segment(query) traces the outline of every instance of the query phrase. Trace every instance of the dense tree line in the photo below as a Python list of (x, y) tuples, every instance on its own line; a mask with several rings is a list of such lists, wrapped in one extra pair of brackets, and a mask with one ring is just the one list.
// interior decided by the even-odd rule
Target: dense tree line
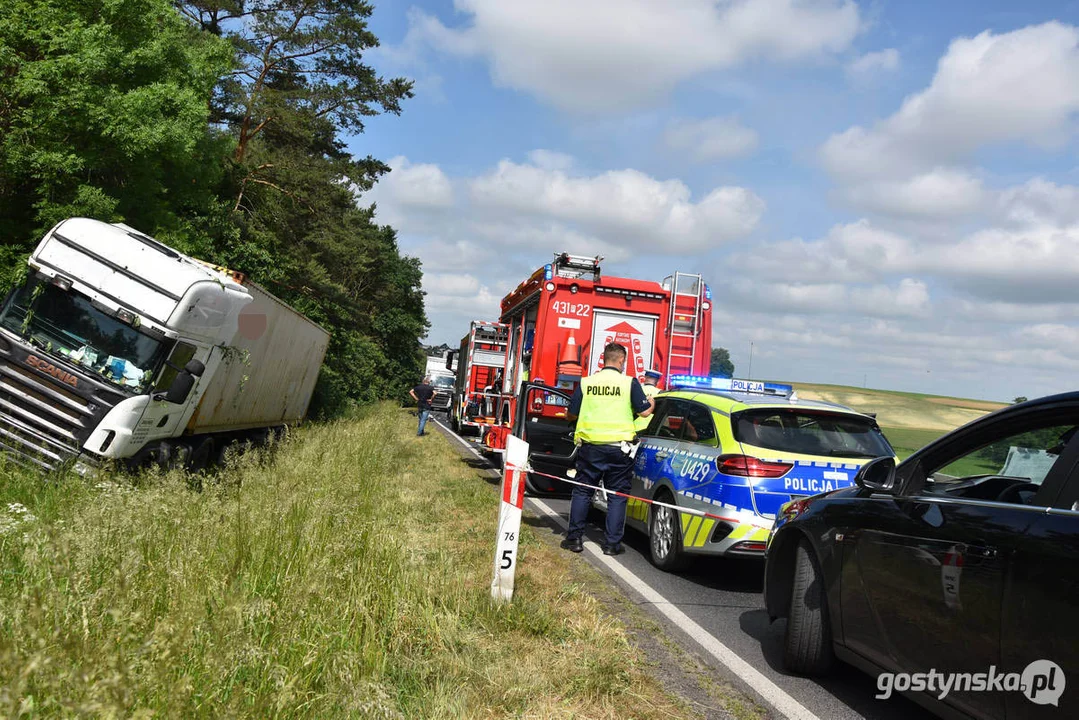
[(390, 168), (372, 157), (354, 158), (341, 138), (364, 131), (363, 119), (381, 113), (399, 113), (401, 100), (411, 96), (410, 81), (382, 78), (362, 58), (379, 41), (366, 29), (372, 6), (360, 0), (5, 0), (0, 7), (0, 275), (5, 287), (14, 283), (33, 244), (58, 220), (76, 215), (127, 223), (200, 258), (243, 271), (332, 332), (332, 341), (315, 399), (319, 414), (333, 415), (350, 404), (398, 394), (424, 370), (418, 340), (427, 329), (419, 262), (400, 253), (393, 229), (378, 225), (359, 199)]

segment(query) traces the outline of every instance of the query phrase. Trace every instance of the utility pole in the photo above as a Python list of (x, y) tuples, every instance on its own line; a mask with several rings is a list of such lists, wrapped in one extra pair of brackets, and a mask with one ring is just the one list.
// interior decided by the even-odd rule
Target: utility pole
[(751, 340), (750, 348), (749, 365), (747, 379), (752, 380), (752, 370), (753, 348), (753, 343)]

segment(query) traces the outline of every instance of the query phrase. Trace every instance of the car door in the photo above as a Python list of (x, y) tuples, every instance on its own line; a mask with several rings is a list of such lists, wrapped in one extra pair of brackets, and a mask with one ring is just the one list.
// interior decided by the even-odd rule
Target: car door
[[(652, 494), (651, 489), (663, 472), (664, 464), (668, 462), (672, 446), (668, 431), (661, 435), (661, 428), (670, 428), (665, 421), (673, 400), (657, 395), (648, 427), (638, 433), (640, 444), (636, 455), (630, 494), (635, 498), (650, 498)], [(631, 499), (627, 504), (626, 524), (647, 531), (648, 507), (646, 503)], [(606, 509), (603, 494), (597, 493), (593, 502), (602, 509)]]
[(1075, 602), (1079, 595), (1079, 438), (1073, 437), (1061, 453), (1059, 476), (1061, 491), (1045, 514), (1040, 516), (1020, 539), (1015, 556), (1013, 576), (1006, 586), (1002, 612), (1002, 670), (1017, 674), (1032, 684), (1027, 690), (1005, 694), (1007, 719), (1039, 719), (1074, 715), (1079, 699), (1079, 627), (1074, 620)]
[[(1005, 588), (1021, 539), (1047, 510), (1052, 489), (1041, 484), (1056, 461), (1047, 464), (1039, 435), (1059, 434), (1059, 418), (1042, 422), (1033, 417), (1026, 424), (990, 426), (981, 434), (969, 434), (920, 462), (900, 495), (868, 498), (860, 508), (860, 523), (837, 530), (843, 537), (841, 591), (844, 644), (881, 666), (905, 672), (984, 673), (1001, 663), (1001, 606)], [(1004, 698), (1001, 692), (951, 691), (944, 701), (973, 717), (1003, 718)], [(1024, 483), (1029, 488), (1025, 494), (1014, 491)]]
[(565, 477), (566, 471), (574, 466), (576, 459), (576, 446), (573, 439), (575, 423), (566, 416), (571, 398), (566, 391), (540, 384), (527, 382), (522, 385), (517, 404), (517, 416), (514, 423), (514, 435), (529, 443), (529, 462), (533, 469), (545, 475), (529, 473), (527, 485), (532, 492), (549, 494), (554, 493), (568, 493), (572, 486), (547, 476)]
[(662, 398), (657, 397), (655, 409), (648, 427), (644, 432), (641, 446), (638, 450), (635, 463), (634, 495), (651, 498), (654, 493), (656, 485), (664, 480), (670, 481), (672, 460), (680, 446), (683, 425), (687, 414), (687, 400), (672, 397)]
[[(670, 455), (668, 476), (676, 494), (702, 502), (731, 503), (732, 499), (723, 494), (724, 487), (714, 482), (718, 474), (716, 458), (720, 453), (719, 440), (711, 409), (699, 402), (683, 401), (680, 411), (683, 415), (678, 441)], [(682, 513), (680, 517), (684, 549), (701, 548), (710, 536), (716, 520)]]

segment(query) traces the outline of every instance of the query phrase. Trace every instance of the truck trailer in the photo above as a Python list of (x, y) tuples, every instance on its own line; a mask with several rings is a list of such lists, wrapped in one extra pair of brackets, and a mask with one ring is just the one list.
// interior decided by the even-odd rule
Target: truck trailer
[[(699, 275), (677, 272), (659, 282), (602, 275), (599, 258), (561, 254), (539, 269), (502, 300), (500, 323), (508, 328), (508, 344), (494, 422), (487, 426), (482, 443), (489, 452), (502, 453), (507, 435), (530, 436), (534, 453), (553, 457), (571, 452), (573, 438), (564, 415), (570, 396), (582, 378), (602, 368), (603, 348), (614, 341), (627, 348), (626, 373), (641, 379), (648, 368), (658, 369), (667, 377), (674, 374), (707, 375), (711, 360), (712, 292)], [(561, 489), (539, 476), (529, 476), (529, 486), (533, 491), (549, 492)], [(527, 396), (522, 407), (519, 398)]]
[(10, 292), (0, 313), (0, 449), (15, 463), (47, 471), (70, 465), (82, 470), (109, 459), (135, 466), (152, 461), (199, 469), (217, 458), (233, 443), (268, 439), (270, 434), (304, 420), (328, 344), (329, 333), (241, 274), (189, 257), (126, 225), (75, 217), (59, 223), (48, 232), (30, 256), (26, 282)]

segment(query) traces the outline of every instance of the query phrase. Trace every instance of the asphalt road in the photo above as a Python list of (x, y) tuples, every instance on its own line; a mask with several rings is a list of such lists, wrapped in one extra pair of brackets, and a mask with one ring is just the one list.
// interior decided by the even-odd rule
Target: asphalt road
[[(840, 663), (828, 678), (814, 680), (787, 674), (781, 663), (785, 620), (770, 624), (762, 600), (762, 563), (757, 561), (699, 558), (686, 570), (673, 575), (659, 570), (650, 563), (647, 537), (628, 529), (625, 541), (627, 551), (617, 561), (815, 716), (823, 720), (858, 718), (877, 720), (916, 720), (935, 717), (914, 703), (900, 696), (878, 701), (875, 678)], [(665, 624), (676, 637), (730, 681), (757, 695), (744, 681), (694, 646), (697, 642), (653, 608), (657, 620)], [(579, 555), (582, 562), (593, 562), (635, 601), (642, 605), (649, 605), (637, 590), (588, 553)], [(533, 517), (525, 520), (531, 526), (561, 535), (563, 528), (532, 506)], [(563, 498), (541, 498), (544, 503), (564, 518), (568, 517), (569, 501)], [(602, 531), (593, 524), (587, 532), (587, 542), (602, 543)], [(601, 523), (603, 515), (593, 512), (593, 518)], [(468, 453), (462, 445), (453, 443), (463, 453)]]

